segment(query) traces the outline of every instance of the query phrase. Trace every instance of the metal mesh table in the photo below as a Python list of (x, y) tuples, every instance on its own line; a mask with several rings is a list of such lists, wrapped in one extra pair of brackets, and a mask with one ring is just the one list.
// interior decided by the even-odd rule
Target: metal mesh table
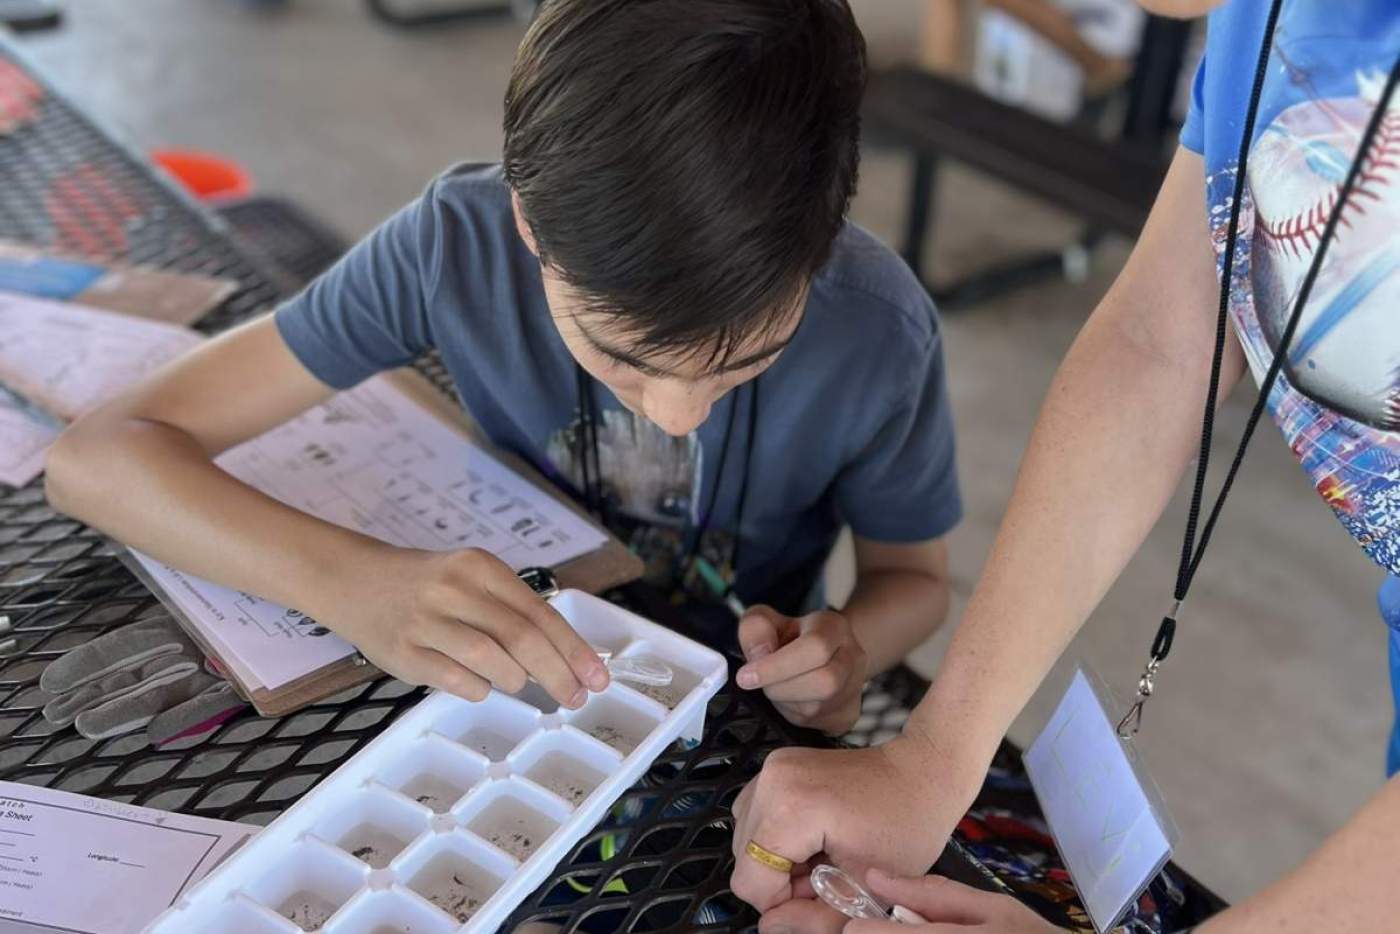
[[(0, 660), (0, 778), (45, 785), (120, 801), (227, 819), (265, 824), (420, 699), (423, 692), (387, 678), (361, 686), (278, 720), (243, 714), (204, 739), (153, 749), (138, 735), (93, 742), (43, 721), (38, 676), (62, 652), (119, 625), (166, 612), (117, 559), (118, 548), (91, 529), (53, 512), (38, 481), (18, 490), (0, 486), (0, 615), (10, 615), (18, 647)], [(751, 929), (756, 916), (727, 890), (731, 862), (729, 804), (769, 751), (783, 745), (827, 742), (784, 722), (763, 699), (738, 690), (730, 683), (710, 704), (705, 737), (694, 749), (671, 748), (613, 808), (610, 819), (579, 843), (546, 883), (521, 905), (506, 928), (526, 920), (550, 921), (565, 930), (686, 931)], [(236, 294), (197, 325), (210, 334), (266, 309), (300, 283), (294, 269), (280, 266), (160, 177), (23, 66), (13, 48), (0, 36), (0, 90), (30, 97), (27, 117), (0, 134), (0, 236), (89, 257), (227, 277), (240, 283)], [(878, 743), (895, 734), (927, 685), (905, 668), (872, 681), (857, 729), (845, 739), (854, 746)], [(645, 614), (685, 628), (653, 599), (635, 590), (614, 595)], [(988, 886), (976, 862), (945, 856), (939, 870)], [(441, 362), (429, 357), (419, 367), (445, 392), (453, 390)]]

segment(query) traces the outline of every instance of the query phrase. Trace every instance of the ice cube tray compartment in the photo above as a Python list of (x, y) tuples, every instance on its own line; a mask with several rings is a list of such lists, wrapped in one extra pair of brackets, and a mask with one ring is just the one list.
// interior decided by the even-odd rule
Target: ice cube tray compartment
[(491, 783), (466, 800), (454, 816), (471, 833), (522, 863), (528, 860), (570, 816), (572, 807), (516, 778)]
[(324, 929), (324, 934), (450, 934), (458, 928), (458, 921), (449, 920), (409, 892), (396, 890), (366, 894), (359, 897)]
[(318, 931), (364, 884), (367, 871), (365, 866), (338, 849), (315, 839), (303, 839), (292, 847), (276, 865), (247, 887), (247, 894), (255, 901), (287, 919), (303, 931)]
[(150, 927), (151, 934), (236, 931), (240, 934), (296, 934), (305, 928), (278, 914), (281, 909), (304, 924), (320, 923), (322, 934), (490, 934), (607, 813), (612, 804), (671, 742), (700, 730), (708, 702), (724, 682), (728, 666), (721, 655), (597, 598), (566, 590), (552, 604), (593, 644), (623, 655), (654, 655), (675, 669), (674, 692), (664, 698), (646, 697), (636, 686), (616, 681), (576, 711), (560, 708), (534, 683), (518, 697), (495, 693), (479, 704), (435, 692), (403, 715), (206, 878)]
[(673, 676), (671, 683), (664, 686), (627, 682), (628, 687), (657, 702), (669, 710), (673, 709), (704, 680), (700, 675), (686, 667), (684, 661), (676, 658), (681, 652), (666, 652), (667, 647), (645, 640), (632, 641), (619, 655), (623, 658), (645, 657), (659, 659), (671, 669)]
[(435, 733), (429, 733), (402, 757), (390, 763), (376, 778), (377, 783), (436, 813), (445, 813), (485, 776), (488, 760)]
[(538, 709), (499, 693), (493, 693), (484, 701), (477, 703), (463, 702), (448, 714), (434, 723), (433, 731), (493, 762), (502, 762), (514, 748), (538, 729), (542, 716)]
[(537, 736), (511, 756), (511, 767), (516, 774), (562, 799), (571, 806), (577, 806), (592, 794), (622, 762), (622, 756), (612, 747), (603, 745), (572, 727), (566, 727)]
[(268, 908), (241, 894), (235, 894), (226, 899), (193, 909), (182, 919), (187, 926), (182, 930), (206, 932), (237, 932), (241, 934), (297, 934), (301, 930), (285, 918)]
[(406, 887), (458, 924), (469, 921), (509, 879), (518, 867), (515, 861), (461, 831), (436, 836), (420, 844), (405, 859), (399, 873)]
[(570, 714), (567, 722), (578, 730), (611, 747), (623, 756), (631, 754), (656, 727), (667, 713), (661, 705), (639, 694), (630, 687), (614, 681), (603, 694), (593, 695), (583, 708)]
[(343, 806), (330, 811), (311, 831), (314, 836), (337, 847), (373, 869), (384, 869), (418, 837), (429, 831), (430, 823), (422, 808), (414, 807), (403, 797), (378, 787), (371, 786), (362, 789)]

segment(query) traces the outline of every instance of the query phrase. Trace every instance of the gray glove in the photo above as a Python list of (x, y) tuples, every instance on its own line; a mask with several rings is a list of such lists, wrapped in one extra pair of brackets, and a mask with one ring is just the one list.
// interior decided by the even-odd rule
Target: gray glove
[(244, 706), (229, 683), (205, 671), (202, 654), (171, 619), (157, 619), (129, 624), (73, 649), (51, 663), (40, 676), (40, 689), (57, 696), (43, 708), (44, 719), (60, 727), (72, 723), (80, 734), (90, 739), (102, 739), (144, 729), (154, 745), (212, 730)]

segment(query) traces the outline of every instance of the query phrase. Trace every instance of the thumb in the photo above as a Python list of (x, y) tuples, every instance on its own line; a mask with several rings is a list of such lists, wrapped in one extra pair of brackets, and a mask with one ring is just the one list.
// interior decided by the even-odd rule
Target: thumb
[(786, 618), (767, 605), (759, 605), (749, 608), (738, 624), (738, 641), (746, 659), (750, 661), (760, 658), (775, 651), (782, 643), (783, 628)]

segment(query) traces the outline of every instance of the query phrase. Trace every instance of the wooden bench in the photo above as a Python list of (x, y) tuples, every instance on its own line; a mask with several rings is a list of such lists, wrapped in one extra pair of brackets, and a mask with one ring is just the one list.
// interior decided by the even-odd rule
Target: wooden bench
[(1085, 235), (1062, 250), (1023, 258), (972, 274), (946, 286), (929, 285), (929, 291), (943, 306), (956, 306), (1057, 273), (1076, 278), (1087, 273), (1088, 249), (1105, 231), (1136, 237), (1147, 216), (1167, 168), (1164, 141), (1170, 122), (1168, 113), (1186, 37), (1184, 25), (1152, 18), (1147, 26), (1129, 92), (1124, 131), (1119, 139), (1106, 139), (1083, 126), (1056, 123), (994, 99), (965, 84), (915, 67), (901, 66), (872, 74), (863, 109), (868, 141), (907, 149), (914, 159), (909, 209), (902, 252), (914, 272), (920, 273), (930, 233), (938, 165), (944, 158), (958, 161), (1065, 210), (1085, 221)]

